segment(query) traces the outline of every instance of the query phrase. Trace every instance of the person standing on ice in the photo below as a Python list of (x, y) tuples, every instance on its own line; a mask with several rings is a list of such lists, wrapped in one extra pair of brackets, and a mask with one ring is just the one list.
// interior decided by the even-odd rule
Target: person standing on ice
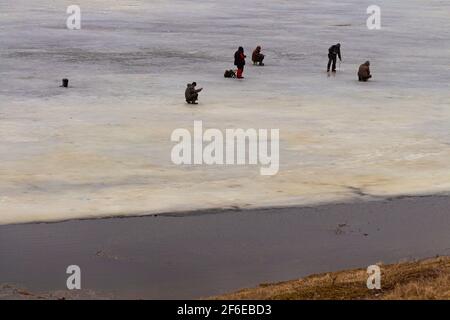
[(187, 83), (187, 87), (185, 91), (185, 98), (187, 103), (190, 104), (197, 104), (198, 97), (198, 93), (202, 91), (202, 88), (198, 89), (195, 89), (196, 85), (197, 85), (195, 81), (191, 84)]
[(243, 73), (245, 62), (246, 54), (245, 56), (243, 47), (239, 47), (234, 56), (234, 65), (237, 66), (238, 70), (237, 71), (237, 77), (238, 79), (242, 79), (243, 77)]
[(359, 67), (358, 73), (358, 77), (359, 81), (361, 81), (365, 82), (372, 77), (372, 76), (370, 72), (370, 63), (371, 62), (367, 61)]
[(332, 64), (332, 72), (336, 72), (336, 67), (337, 57), (339, 57), (339, 60), (342, 61), (340, 48), (341, 46), (339, 42), (338, 44), (331, 46), (329, 49), (328, 57), (329, 59), (327, 67), (327, 72), (330, 72), (330, 68)]
[(261, 46), (257, 46), (255, 50), (253, 51), (252, 58), (253, 64), (256, 65), (264, 66), (264, 65), (263, 61), (265, 56), (261, 52)]

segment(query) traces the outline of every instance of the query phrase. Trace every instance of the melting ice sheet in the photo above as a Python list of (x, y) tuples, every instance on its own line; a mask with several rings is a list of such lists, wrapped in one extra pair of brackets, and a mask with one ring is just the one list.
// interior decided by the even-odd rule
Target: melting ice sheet
[[(373, 1), (350, 0), (296, 1), (234, 0), (223, 1), (189, 0), (77, 1), (82, 11), (82, 30), (70, 31), (65, 28), (66, 10), (71, 1), (2, 0), (0, 9), (0, 224), (175, 211), (234, 206), (249, 207), (307, 204), (408, 194), (446, 192), (450, 189), (450, 18), (450, 2), (434, 0), (412, 0), (378, 1), (382, 15), (382, 31), (368, 31), (366, 9)], [(175, 166), (170, 159), (172, 131), (177, 128), (192, 128), (194, 120), (202, 120), (205, 128), (280, 128), (280, 172), (275, 176), (261, 176), (257, 166)], [(238, 45), (245, 46), (248, 56), (256, 45), (261, 45), (267, 57), (265, 68), (246, 66), (244, 82), (223, 78), (223, 70), (232, 68), (233, 54)], [(325, 74), (328, 46), (341, 41), (344, 61), (335, 77)], [(193, 81), (205, 88), (196, 107), (184, 104), (185, 83)], [(362, 84), (356, 81), (356, 68), (367, 59), (372, 62), (373, 82)], [(63, 77), (70, 78), (71, 89), (58, 88)]]

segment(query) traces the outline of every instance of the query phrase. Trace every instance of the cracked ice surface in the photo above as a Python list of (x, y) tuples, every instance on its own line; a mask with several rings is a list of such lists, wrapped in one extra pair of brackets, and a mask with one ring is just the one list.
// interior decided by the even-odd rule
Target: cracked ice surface
[[(450, 191), (450, 95), (448, 86), (450, 78), (450, 2), (434, 0), (402, 0), (376, 1), (382, 11), (382, 31), (369, 31), (366, 27), (366, 8), (375, 1), (350, 0), (340, 1), (214, 1), (161, 0), (77, 1), (82, 11), (82, 30), (70, 31), (65, 28), (66, 10), (71, 1), (2, 0), (0, 8), (0, 224), (22, 222), (149, 213), (235, 206), (243, 207), (297, 205), (399, 195), (444, 192)], [(280, 128), (280, 171), (275, 177), (259, 176), (259, 166), (205, 166), (185, 167), (173, 165), (170, 160), (170, 135), (175, 128), (193, 128), (193, 120), (202, 120), (205, 128)], [(268, 57), (264, 69), (246, 65), (244, 82), (223, 78), (223, 70), (232, 67), (233, 53), (240, 44), (248, 53), (259, 43)], [(342, 42), (344, 63), (336, 77), (328, 77), (324, 71), (328, 46)], [(196, 80), (204, 89), (197, 107), (185, 105), (183, 97), (185, 83)], [(373, 82), (362, 84), (356, 81), (356, 68), (366, 60), (372, 61)], [(71, 89), (58, 88), (62, 77), (70, 78)]]

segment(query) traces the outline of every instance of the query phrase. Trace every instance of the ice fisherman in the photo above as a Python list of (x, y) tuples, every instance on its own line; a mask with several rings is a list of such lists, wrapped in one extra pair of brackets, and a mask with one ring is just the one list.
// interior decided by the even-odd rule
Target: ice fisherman
[(371, 62), (367, 61), (359, 67), (358, 73), (358, 77), (359, 81), (363, 81), (364, 82), (371, 78), (372, 76), (370, 72), (370, 63)]
[(185, 98), (187, 103), (192, 104), (197, 104), (198, 97), (198, 93), (202, 91), (203, 89), (204, 88), (196, 89), (196, 87), (197, 83), (195, 82), (191, 83), (188, 83), (185, 92)]
[(243, 47), (239, 47), (237, 51), (235, 52), (234, 57), (234, 65), (237, 66), (237, 78), (240, 79), (244, 78), (243, 76), (243, 72), (244, 68), (246, 55), (245, 56)]
[(340, 47), (341, 49), (341, 47), (340, 43), (337, 43), (329, 48), (328, 58), (329, 58), (328, 64), (327, 67), (327, 72), (330, 72), (330, 68), (332, 65), (332, 72), (336, 72), (336, 67), (337, 57), (339, 57), (339, 60), (342, 61), (341, 52)]
[(253, 51), (252, 56), (252, 60), (254, 65), (257, 65), (264, 66), (264, 65), (263, 61), (265, 56), (261, 52), (261, 46), (257, 46), (255, 50)]

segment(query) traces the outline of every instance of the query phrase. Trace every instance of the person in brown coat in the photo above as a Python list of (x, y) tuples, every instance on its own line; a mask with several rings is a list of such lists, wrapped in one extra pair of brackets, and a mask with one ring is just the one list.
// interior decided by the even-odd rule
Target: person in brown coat
[(358, 74), (359, 81), (364, 81), (364, 82), (371, 78), (372, 76), (370, 73), (370, 63), (371, 62), (367, 61), (359, 67)]
[(256, 65), (264, 66), (264, 65), (263, 61), (265, 56), (261, 53), (261, 46), (257, 46), (255, 50), (253, 51), (252, 58), (253, 64)]

